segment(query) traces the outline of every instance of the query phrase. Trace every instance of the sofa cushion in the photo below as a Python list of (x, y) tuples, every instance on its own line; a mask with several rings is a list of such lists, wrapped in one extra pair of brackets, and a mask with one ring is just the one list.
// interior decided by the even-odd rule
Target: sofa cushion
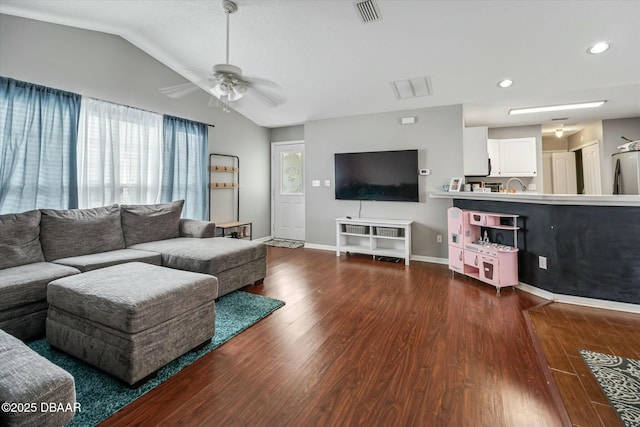
[(0, 411), (0, 426), (59, 426), (66, 425), (74, 415), (73, 410), (51, 411), (41, 410), (41, 405), (53, 402), (65, 408), (75, 403), (75, 387), (72, 375), (35, 352), (18, 339), (0, 330), (0, 389), (0, 402), (12, 402), (35, 406), (34, 411), (25, 410), (21, 411)]
[(108, 267), (54, 281), (49, 284), (47, 297), (50, 307), (55, 307), (84, 319), (104, 325), (123, 332), (136, 333), (147, 329), (192, 310), (214, 300), (218, 292), (218, 283), (216, 278), (208, 275), (172, 269), (136, 262)]
[(57, 210), (42, 209), (40, 237), (44, 256), (47, 261), (125, 248), (120, 218), (120, 209), (116, 204), (108, 206), (89, 209)]
[(168, 267), (184, 270), (214, 275), (227, 270), (240, 266), (257, 259), (266, 257), (266, 247), (263, 243), (245, 240), (218, 237), (198, 239), (184, 237), (180, 238), (137, 244), (131, 248), (157, 252), (162, 254), (162, 265)]
[(120, 205), (125, 243), (127, 247), (140, 243), (174, 238), (179, 237), (180, 229), (180, 221), (184, 200), (180, 200), (169, 203), (150, 205)]
[(70, 266), (76, 268), (82, 272), (85, 272), (114, 265), (130, 262), (142, 262), (155, 265), (161, 265), (161, 256), (159, 253), (130, 249), (118, 249), (120, 250), (109, 251), (92, 254), (66, 258), (58, 259), (54, 261), (55, 263)]
[(180, 237), (206, 238), (215, 237), (216, 227), (215, 223), (210, 221), (187, 219), (182, 218), (180, 221)]
[(40, 211), (35, 210), (22, 213), (0, 215), (0, 255), (0, 269), (38, 262), (44, 262), (44, 257), (39, 239), (40, 233)]
[(39, 262), (0, 270), (0, 310), (7, 310), (18, 306), (46, 300), (47, 285), (50, 281), (79, 273), (79, 270), (71, 267), (45, 262)]

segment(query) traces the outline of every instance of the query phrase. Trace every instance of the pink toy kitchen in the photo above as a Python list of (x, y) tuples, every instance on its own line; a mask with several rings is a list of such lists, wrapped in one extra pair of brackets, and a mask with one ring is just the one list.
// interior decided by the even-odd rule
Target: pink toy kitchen
[[(495, 287), (498, 296), (502, 287), (515, 287), (518, 283), (518, 270), (517, 221), (518, 215), (464, 210), (453, 206), (448, 211), (448, 227), (449, 267), (452, 272), (463, 274), (486, 283)], [(512, 241), (506, 242), (492, 242), (489, 237), (491, 229), (496, 230), (503, 230), (512, 235)]]

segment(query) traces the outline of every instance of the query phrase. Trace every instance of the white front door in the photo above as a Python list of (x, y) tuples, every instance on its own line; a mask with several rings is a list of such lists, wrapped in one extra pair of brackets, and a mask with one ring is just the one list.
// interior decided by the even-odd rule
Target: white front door
[(278, 238), (305, 241), (305, 197), (304, 160), (304, 141), (282, 143), (272, 143), (272, 223), (273, 237)]

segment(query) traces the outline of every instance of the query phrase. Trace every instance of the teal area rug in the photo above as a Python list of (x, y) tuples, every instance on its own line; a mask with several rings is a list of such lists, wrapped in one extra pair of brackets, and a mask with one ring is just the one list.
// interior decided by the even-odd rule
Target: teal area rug
[(640, 427), (640, 361), (627, 358), (584, 350), (580, 350), (581, 355), (609, 401), (626, 427)]
[(216, 333), (209, 344), (197, 351), (187, 353), (159, 370), (157, 376), (136, 389), (131, 389), (115, 378), (73, 357), (52, 349), (44, 338), (28, 343), (29, 347), (70, 373), (75, 378), (76, 400), (81, 406), (81, 411), (76, 414), (68, 426), (94, 426), (142, 395), (148, 392), (174, 375), (182, 369), (213, 350), (284, 305), (283, 301), (243, 292), (237, 291), (220, 298), (216, 303)]

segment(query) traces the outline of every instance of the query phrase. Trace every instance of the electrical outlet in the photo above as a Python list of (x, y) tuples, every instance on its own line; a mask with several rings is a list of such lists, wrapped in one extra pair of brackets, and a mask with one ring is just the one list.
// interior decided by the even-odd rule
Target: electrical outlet
[(539, 268), (542, 269), (547, 269), (547, 258), (543, 256), (539, 256)]
[(537, 185), (535, 184), (530, 184), (528, 187), (529, 190), (532, 191), (536, 191), (537, 189)]
[(443, 236), (440, 234), (439, 233), (436, 237), (436, 242), (438, 243), (442, 243), (443, 241)]

